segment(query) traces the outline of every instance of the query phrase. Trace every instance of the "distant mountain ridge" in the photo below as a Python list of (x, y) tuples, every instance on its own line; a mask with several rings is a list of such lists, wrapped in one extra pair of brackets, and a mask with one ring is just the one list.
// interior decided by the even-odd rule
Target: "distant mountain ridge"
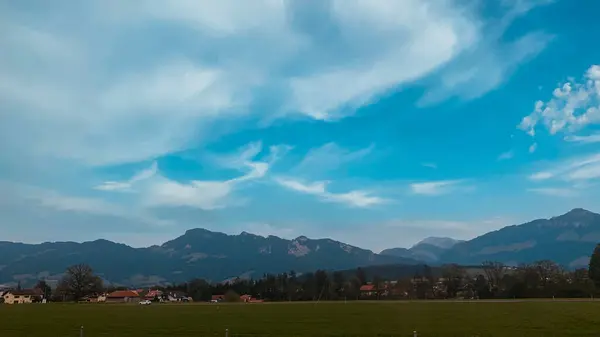
[(580, 208), (576, 208), (565, 214), (547, 219), (538, 219), (524, 224), (509, 226), (488, 233), (468, 241), (457, 244), (442, 254), (441, 262), (455, 261), (465, 264), (476, 264), (486, 260), (498, 261), (513, 265), (547, 259), (552, 260), (568, 268), (586, 267), (595, 245), (600, 242), (600, 215)]
[(380, 252), (381, 255), (400, 257), (413, 259), (427, 263), (437, 263), (440, 259), (441, 256), (446, 250), (463, 241), (445, 237), (429, 237), (422, 240), (410, 248), (396, 248), (386, 249)]
[(467, 241), (435, 237), (424, 239), (410, 248), (396, 248), (384, 250), (379, 254), (330, 239), (311, 239), (301, 236), (291, 241), (274, 236), (263, 237), (245, 232), (238, 235), (232, 235), (200, 229), (187, 230), (183, 235), (160, 245), (146, 248), (135, 248), (105, 240), (98, 240), (80, 243), (70, 242), (48, 242), (40, 244), (31, 244), (0, 242), (0, 284), (33, 283), (39, 279), (57, 280), (68, 266), (78, 263), (88, 263), (104, 280), (115, 284), (144, 286), (164, 283), (183, 282), (193, 278), (203, 278), (213, 282), (240, 277), (259, 277), (266, 273), (279, 273), (293, 270), (300, 273), (318, 269), (337, 270), (346, 270), (358, 267), (389, 265), (416, 265), (426, 263), (434, 266), (449, 263), (474, 265), (491, 260), (513, 265), (547, 259), (552, 260), (568, 268), (585, 267), (595, 246), (600, 240), (600, 215), (583, 209), (575, 209), (565, 214), (547, 219), (540, 219), (519, 225), (508, 226)]
[(166, 242), (162, 245), (145, 248), (135, 248), (105, 240), (98, 240), (84, 243), (62, 242), (31, 244), (0, 242), (0, 283), (33, 282), (41, 278), (56, 280), (69, 265), (80, 263), (90, 264), (95, 271), (108, 282), (127, 285), (148, 285), (169, 282), (183, 282), (196, 277), (216, 281), (238, 277), (259, 277), (266, 273), (277, 273), (293, 270), (300, 272), (312, 271), (316, 269), (347, 269), (362, 266), (396, 263), (413, 264), (418, 262), (410, 259), (380, 255), (367, 250), (329, 239), (311, 239), (301, 236), (291, 241), (273, 236), (264, 237), (244, 232), (239, 235), (232, 235), (200, 229), (187, 230), (182, 236)]
[[(529, 263), (545, 259), (552, 260), (568, 268), (578, 268), (587, 266), (591, 254), (596, 244), (600, 242), (600, 215), (581, 208), (576, 208), (565, 214), (547, 219), (538, 219), (524, 224), (508, 226), (485, 234), (467, 241), (457, 241), (446, 237), (439, 240), (424, 240), (409, 249), (401, 248), (386, 249), (380, 253), (386, 255), (417, 259), (432, 264), (455, 263), (466, 265), (475, 265), (487, 261), (497, 261), (512, 265), (523, 263)], [(436, 247), (432, 242), (444, 242)], [(447, 243), (447, 248), (442, 247)]]

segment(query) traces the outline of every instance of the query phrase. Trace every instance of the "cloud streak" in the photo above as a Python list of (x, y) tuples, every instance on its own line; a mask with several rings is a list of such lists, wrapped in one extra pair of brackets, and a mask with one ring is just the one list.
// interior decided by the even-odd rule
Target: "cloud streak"
[(327, 186), (330, 182), (326, 181), (321, 181), (306, 183), (296, 180), (288, 178), (279, 177), (274, 180), (281, 186), (300, 193), (312, 195), (317, 197), (323, 201), (345, 204), (349, 206), (363, 208), (367, 208), (385, 203), (388, 201), (367, 191), (359, 190), (353, 190), (341, 193), (333, 193), (328, 190)]
[(547, 187), (545, 188), (534, 188), (526, 189), (530, 192), (549, 196), (562, 197), (574, 197), (580, 194), (575, 190), (567, 188), (559, 188)]
[(265, 177), (272, 164), (279, 159), (280, 147), (274, 146), (269, 149), (269, 154), (266, 161), (254, 159), (262, 152), (262, 143), (257, 142), (248, 144), (239, 150), (236, 155), (225, 155), (216, 161), (225, 167), (232, 168), (245, 172), (245, 174), (225, 180), (191, 180), (187, 182), (181, 182), (170, 179), (160, 173), (156, 162), (149, 168), (136, 173), (132, 178), (122, 182), (106, 182), (95, 188), (104, 191), (134, 191), (140, 194), (142, 204), (146, 207), (157, 207), (161, 206), (174, 207), (182, 206), (208, 210), (220, 209), (236, 203), (232, 196), (235, 189), (243, 184)]
[(461, 180), (445, 180), (443, 181), (433, 181), (414, 183), (410, 184), (410, 188), (413, 194), (429, 196), (437, 196), (447, 194), (460, 189), (465, 188), (459, 185), (465, 181)]
[(600, 179), (600, 153), (596, 153), (590, 155), (582, 156), (565, 160), (551, 165), (545, 169), (534, 173), (529, 176), (530, 180), (539, 182), (549, 180), (560, 180), (578, 184), (585, 183), (589, 181)]

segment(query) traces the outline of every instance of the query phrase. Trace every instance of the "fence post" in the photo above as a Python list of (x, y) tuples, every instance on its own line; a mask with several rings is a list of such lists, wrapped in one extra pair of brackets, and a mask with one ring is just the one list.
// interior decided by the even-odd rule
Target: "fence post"
[(84, 337), (84, 328), (82, 325), (80, 328), (80, 337)]
[(229, 337), (229, 331), (227, 328), (225, 331), (225, 337)]

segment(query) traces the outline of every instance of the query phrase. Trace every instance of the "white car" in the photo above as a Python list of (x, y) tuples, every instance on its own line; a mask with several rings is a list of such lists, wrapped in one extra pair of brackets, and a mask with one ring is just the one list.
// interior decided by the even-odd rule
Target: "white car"
[(149, 300), (143, 300), (145, 301), (140, 301), (139, 304), (142, 305), (150, 305), (151, 303), (151, 301)]

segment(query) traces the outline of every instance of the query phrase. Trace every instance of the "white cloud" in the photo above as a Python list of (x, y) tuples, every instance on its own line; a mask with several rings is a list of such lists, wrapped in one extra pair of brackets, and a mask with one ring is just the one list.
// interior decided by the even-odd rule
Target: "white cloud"
[(366, 208), (387, 202), (387, 200), (373, 195), (369, 191), (355, 190), (343, 193), (332, 193), (327, 190), (328, 181), (321, 181), (306, 183), (294, 179), (278, 177), (274, 180), (283, 187), (302, 193), (313, 195), (318, 197), (325, 202), (331, 202), (340, 203), (355, 207)]
[(295, 172), (305, 175), (311, 175), (329, 172), (337, 169), (345, 165), (362, 159), (371, 153), (374, 147), (373, 145), (368, 147), (353, 151), (340, 147), (335, 143), (331, 142), (320, 147), (311, 149), (304, 157), (302, 161), (294, 168), (294, 172)]
[[(376, 96), (386, 92), (401, 84), (415, 80), (450, 60), (471, 43), (476, 26), (445, 1), (435, 2), (435, 6), (426, 1), (406, 1), (400, 2), (378, 1), (350, 1), (340, 0), (332, 2), (330, 14), (335, 20), (343, 48), (340, 52), (354, 60), (362, 59), (366, 62), (351, 61), (343, 68), (338, 58), (321, 71), (291, 78), (289, 83), (292, 93), (287, 109), (300, 112), (317, 119), (335, 119), (373, 100)], [(302, 29), (312, 39), (318, 39), (307, 25), (314, 25), (314, 22), (304, 22)], [(328, 52), (321, 49), (320, 54)], [(306, 56), (313, 56), (312, 51)], [(313, 40), (315, 47), (319, 45)]]
[(534, 153), (537, 149), (538, 145), (537, 143), (533, 143), (529, 148), (529, 150), (528, 148), (529, 153)]
[(540, 100), (535, 103), (535, 107), (533, 112), (522, 120), (518, 127), (534, 137), (538, 128), (545, 128), (552, 136), (561, 133), (565, 134), (567, 140), (580, 141), (584, 142), (587, 138), (593, 141), (594, 137), (591, 138), (579, 137), (573, 134), (591, 125), (596, 125), (600, 124), (600, 66), (596, 65), (592, 65), (585, 74), (583, 82), (578, 82), (574, 80), (570, 80), (554, 89), (552, 98), (545, 102)]
[(434, 196), (446, 194), (461, 188), (459, 185), (464, 181), (462, 180), (445, 180), (443, 181), (432, 181), (428, 182), (412, 183), (410, 186), (412, 193), (416, 194)]
[(514, 151), (510, 150), (510, 151), (505, 152), (499, 155), (498, 158), (499, 161), (512, 159), (514, 156)]
[(183, 206), (208, 210), (219, 209), (235, 203), (231, 196), (235, 189), (243, 183), (259, 179), (265, 176), (273, 163), (278, 159), (280, 147), (275, 146), (271, 147), (267, 162), (254, 159), (262, 150), (262, 145), (259, 141), (247, 145), (239, 150), (236, 155), (225, 155), (220, 158), (214, 158), (217, 162), (226, 167), (246, 171), (243, 175), (226, 180), (207, 181), (203, 180), (192, 180), (188, 182), (180, 182), (172, 180), (160, 174), (156, 162), (149, 168), (137, 173), (130, 179), (124, 182), (105, 182), (96, 188), (106, 191), (131, 190), (138, 192), (141, 196), (141, 204), (146, 207), (165, 206)]
[(529, 179), (536, 181), (540, 181), (552, 179), (565, 181), (577, 184), (581, 184), (591, 180), (595, 180), (600, 178), (600, 154), (597, 153), (589, 155), (567, 159), (550, 165), (548, 168), (530, 175)]
[(551, 1), (511, 1), (505, 1), (504, 6), (507, 10), (498, 20), (480, 22), (480, 28), (473, 38), (476, 42), (463, 50), (459, 56), (455, 58), (441, 70), (440, 76), (433, 76), (431, 80), (434, 84), (419, 101), (419, 105), (427, 105), (437, 103), (448, 98), (457, 97), (468, 100), (475, 99), (496, 88), (505, 82), (520, 64), (527, 62), (539, 54), (548, 44), (553, 37), (541, 31), (527, 33), (510, 42), (506, 42), (505, 33), (514, 21), (536, 7), (550, 3)]
[(130, 191), (133, 185), (138, 182), (151, 178), (158, 172), (158, 167), (156, 162), (152, 162), (154, 163), (148, 168), (136, 173), (133, 177), (128, 180), (124, 182), (111, 181), (107, 181), (94, 188), (99, 190), (110, 191)]
[(578, 195), (579, 194), (576, 190), (568, 188), (556, 188), (548, 187), (546, 188), (533, 188), (527, 189), (528, 191), (536, 193), (550, 196), (565, 197), (574, 197)]
[[(272, 95), (266, 93), (276, 87), (279, 105), (258, 115), (299, 113), (318, 119), (334, 119), (348, 114), (382, 94), (429, 74), (481, 40), (477, 31), (480, 21), (467, 8), (459, 7), (452, 1), (332, 1), (330, 6), (316, 2), (287, 2), (268, 0), (242, 4), (238, 1), (201, 1), (175, 0), (165, 6), (154, 1), (129, 2), (92, 0), (81, 6), (58, 5), (38, 16), (20, 16), (19, 8), (7, 7), (3, 14), (0, 49), (11, 50), (11, 56), (0, 57), (0, 98), (3, 106), (10, 104), (12, 113), (4, 119), (0, 131), (8, 140), (2, 144), (20, 144), (19, 149), (38, 155), (72, 159), (86, 165), (105, 165), (152, 160), (161, 155), (183, 149), (230, 129), (235, 118), (250, 113), (249, 107)], [(63, 29), (53, 23), (59, 13), (77, 22), (78, 30)], [(154, 38), (157, 27), (170, 37), (158, 45)], [(221, 121), (229, 127), (213, 127)], [(495, 69), (495, 62), (488, 62), (489, 68)]]
[(563, 139), (568, 142), (573, 142), (577, 143), (586, 144), (599, 143), (600, 141), (600, 133), (596, 133), (594, 134), (583, 136), (577, 136), (575, 135), (567, 136)]
[(163, 226), (172, 225), (171, 221), (157, 218), (153, 216), (141, 209), (129, 207), (113, 202), (111, 202), (96, 197), (68, 195), (52, 190), (26, 185), (0, 181), (0, 187), (14, 199), (24, 200), (29, 202), (30, 209), (35, 209), (38, 207), (71, 214), (78, 213), (99, 216), (107, 216), (132, 220), (139, 223), (155, 226)]
[(554, 173), (543, 171), (542, 172), (538, 172), (531, 175), (528, 177), (532, 180), (545, 180), (554, 177)]
[(433, 163), (422, 163), (421, 165), (425, 167), (427, 167), (433, 169), (437, 169), (437, 164)]

